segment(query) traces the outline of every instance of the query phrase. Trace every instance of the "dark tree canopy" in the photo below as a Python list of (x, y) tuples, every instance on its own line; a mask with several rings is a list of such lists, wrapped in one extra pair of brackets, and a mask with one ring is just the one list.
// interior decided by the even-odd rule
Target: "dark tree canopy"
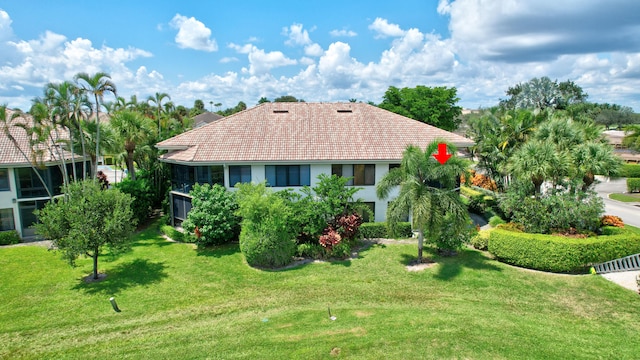
[(435, 126), (445, 130), (451, 131), (456, 129), (460, 125), (462, 108), (456, 105), (460, 99), (456, 96), (457, 90), (455, 87), (428, 87), (419, 85), (415, 88), (405, 88), (399, 89), (392, 86), (386, 91), (382, 101), (379, 105), (380, 108)]
[(584, 92), (582, 88), (570, 80), (558, 83), (557, 79), (552, 81), (549, 77), (543, 77), (539, 78), (534, 78), (526, 82), (517, 84), (513, 87), (509, 87), (506, 93), (509, 97), (500, 101), (500, 106), (509, 109), (544, 109), (548, 108), (557, 109), (566, 109), (569, 105), (582, 103), (586, 101), (588, 94)]
[(130, 244), (130, 236), (135, 229), (135, 220), (131, 209), (132, 197), (115, 189), (102, 190), (100, 184), (91, 180), (72, 182), (65, 191), (65, 195), (46, 204), (44, 208), (35, 212), (41, 222), (35, 224), (37, 233), (53, 241), (54, 246), (63, 254), (63, 258), (74, 264), (78, 257), (85, 255), (93, 259), (93, 278), (98, 279), (98, 258), (106, 245), (112, 252), (126, 250)]
[(302, 99), (297, 99), (296, 97), (289, 95), (283, 95), (285, 96), (281, 96), (275, 99), (274, 98), (274, 102), (306, 102)]

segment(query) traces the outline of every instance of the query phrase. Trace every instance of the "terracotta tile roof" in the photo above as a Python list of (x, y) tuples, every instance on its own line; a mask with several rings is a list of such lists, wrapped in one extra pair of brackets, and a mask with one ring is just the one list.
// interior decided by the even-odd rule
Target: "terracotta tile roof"
[(193, 118), (194, 122), (194, 128), (198, 128), (223, 118), (224, 116), (211, 112), (205, 112), (203, 113), (198, 115)]
[(469, 147), (474, 143), (466, 138), (443, 130), (364, 103), (265, 103), (158, 143), (157, 148), (170, 151), (160, 157), (166, 161), (216, 163), (220, 162), (301, 161), (349, 161), (400, 160), (407, 145), (411, 144), (424, 148), (436, 138), (442, 138), (460, 147)]
[[(17, 149), (13, 141), (5, 134), (4, 123), (0, 122), (0, 166), (8, 166), (6, 165), (21, 166), (26, 165), (33, 161), (32, 159), (33, 153), (30, 147), (27, 132), (22, 128), (14, 125), (19, 124), (25, 124), (32, 127), (33, 120), (30, 115), (25, 114), (10, 121), (13, 110), (7, 109), (8, 128), (11, 135), (19, 145)], [(58, 159), (57, 150), (53, 150), (53, 154), (43, 145), (38, 148), (40, 154), (36, 157), (38, 162), (49, 163), (56, 161)], [(68, 139), (68, 132), (59, 129), (60, 139)], [(71, 159), (71, 153), (63, 150), (62, 155), (67, 159)], [(20, 149), (32, 160), (27, 160), (19, 149)], [(52, 134), (55, 140), (56, 134)], [(81, 156), (76, 154), (77, 158)], [(49, 145), (52, 142), (48, 141)]]

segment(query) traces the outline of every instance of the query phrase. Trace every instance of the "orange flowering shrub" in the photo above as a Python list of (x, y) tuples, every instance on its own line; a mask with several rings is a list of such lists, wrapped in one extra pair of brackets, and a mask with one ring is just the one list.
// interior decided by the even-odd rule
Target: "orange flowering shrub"
[[(476, 172), (472, 170), (470, 172), (472, 176), (471, 179), (471, 185), (479, 187), (493, 191), (497, 190), (497, 186), (495, 182), (487, 176)], [(462, 183), (466, 183), (464, 175), (460, 177)]]
[(620, 217), (612, 215), (603, 215), (601, 219), (601, 225), (604, 226), (611, 226), (620, 227), (620, 228), (624, 227), (624, 223), (622, 219)]

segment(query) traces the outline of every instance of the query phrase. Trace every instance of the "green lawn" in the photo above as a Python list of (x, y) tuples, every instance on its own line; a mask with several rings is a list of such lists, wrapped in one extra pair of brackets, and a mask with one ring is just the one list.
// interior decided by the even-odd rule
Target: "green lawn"
[(640, 194), (627, 194), (617, 193), (613, 193), (609, 195), (609, 198), (615, 200), (625, 202), (640, 202)]
[[(311, 359), (334, 358), (387, 359), (423, 358), (492, 359), (638, 359), (640, 347), (640, 296), (600, 277), (589, 275), (574, 276), (547, 274), (514, 268), (491, 260), (482, 253), (468, 249), (455, 258), (437, 259), (438, 265), (419, 273), (406, 272), (405, 265), (417, 254), (416, 245), (377, 245), (360, 253), (360, 258), (341, 262), (307, 264), (284, 271), (261, 271), (247, 267), (236, 245), (200, 252), (188, 244), (168, 243), (150, 229), (140, 235), (132, 251), (120, 257), (103, 259), (99, 266), (109, 275), (103, 282), (86, 284), (80, 279), (91, 272), (90, 260), (82, 260), (77, 268), (71, 268), (54, 253), (35, 246), (0, 248), (0, 358), (75, 359), (192, 359), (212, 358), (229, 359)], [(122, 312), (114, 313), (107, 299), (115, 295)], [(328, 319), (327, 306), (331, 306), (335, 321)]]

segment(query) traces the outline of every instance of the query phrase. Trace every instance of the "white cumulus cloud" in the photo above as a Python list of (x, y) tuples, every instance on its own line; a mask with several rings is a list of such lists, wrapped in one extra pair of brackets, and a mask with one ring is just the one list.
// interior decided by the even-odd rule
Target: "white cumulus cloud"
[(377, 33), (376, 38), (399, 37), (404, 35), (404, 31), (396, 24), (390, 24), (387, 19), (380, 18), (376, 18), (373, 23), (369, 25), (369, 29), (374, 31)]
[(199, 50), (209, 52), (218, 51), (216, 40), (211, 38), (212, 31), (204, 25), (204, 24), (193, 17), (188, 17), (178, 14), (176, 14), (169, 24), (173, 28), (179, 30), (175, 37), (176, 42), (180, 48)]

